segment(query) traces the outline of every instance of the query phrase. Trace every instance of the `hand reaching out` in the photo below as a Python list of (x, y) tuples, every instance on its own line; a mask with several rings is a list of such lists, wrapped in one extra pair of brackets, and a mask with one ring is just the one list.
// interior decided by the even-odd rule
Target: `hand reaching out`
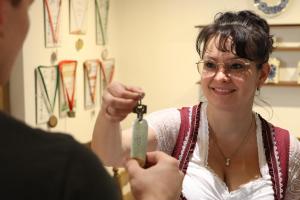
[(155, 152), (147, 152), (147, 158), (146, 169), (141, 168), (136, 160), (132, 159), (126, 162), (126, 168), (129, 175), (129, 179), (133, 196), (138, 200), (173, 200), (178, 199), (181, 193), (181, 190), (183, 178), (183, 173), (179, 169), (179, 161), (172, 157), (162, 152), (157, 151)]

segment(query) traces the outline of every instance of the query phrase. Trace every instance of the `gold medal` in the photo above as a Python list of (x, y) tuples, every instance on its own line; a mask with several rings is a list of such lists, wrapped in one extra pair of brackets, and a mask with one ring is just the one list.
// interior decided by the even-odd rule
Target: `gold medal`
[(75, 46), (77, 51), (81, 50), (83, 48), (84, 44), (83, 40), (79, 38), (76, 42)]
[(68, 111), (68, 113), (67, 113), (69, 117), (74, 118), (75, 116), (75, 112), (73, 111)]
[(56, 126), (58, 122), (58, 120), (56, 116), (52, 115), (51, 115), (48, 121), (48, 126), (52, 128), (56, 127)]

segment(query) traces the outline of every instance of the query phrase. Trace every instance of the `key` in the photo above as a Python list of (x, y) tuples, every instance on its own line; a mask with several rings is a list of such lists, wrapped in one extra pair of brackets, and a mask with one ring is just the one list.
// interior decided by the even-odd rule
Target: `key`
[(133, 109), (133, 113), (136, 113), (137, 114), (137, 118), (141, 121), (143, 118), (143, 114), (147, 113), (147, 106), (142, 104), (140, 99), (139, 102), (137, 106)]
[(148, 130), (148, 125), (147, 121), (143, 118), (143, 113), (144, 115), (147, 111), (147, 106), (142, 104), (140, 99), (138, 104), (133, 110), (133, 112), (137, 114), (137, 118), (135, 120), (133, 124), (133, 126), (131, 149), (130, 157), (135, 159), (138, 161), (139, 165), (143, 167), (145, 166), (146, 158)]

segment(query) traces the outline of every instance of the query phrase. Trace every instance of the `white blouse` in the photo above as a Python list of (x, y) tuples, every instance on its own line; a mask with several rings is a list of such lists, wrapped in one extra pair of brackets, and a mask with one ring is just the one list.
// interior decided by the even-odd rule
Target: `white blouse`
[[(257, 127), (256, 132), (258, 148), (258, 153), (260, 170), (262, 177), (242, 185), (237, 189), (230, 192), (225, 183), (209, 168), (207, 160), (208, 156), (209, 138), (208, 125), (206, 113), (207, 104), (203, 103), (201, 107), (201, 117), (196, 146), (188, 166), (183, 182), (182, 191), (185, 197), (189, 200), (242, 200), (274, 200), (274, 194), (271, 179), (265, 157), (262, 137), (261, 122), (257, 114), (256, 117), (256, 121)], [(171, 108), (149, 114), (146, 118), (150, 127), (156, 132), (158, 144), (158, 150), (171, 154), (175, 145), (181, 122), (179, 109)], [(295, 138), (291, 136), (290, 152), (289, 159), (289, 177), (287, 191), (285, 199), (292, 200), (300, 200), (300, 144)]]

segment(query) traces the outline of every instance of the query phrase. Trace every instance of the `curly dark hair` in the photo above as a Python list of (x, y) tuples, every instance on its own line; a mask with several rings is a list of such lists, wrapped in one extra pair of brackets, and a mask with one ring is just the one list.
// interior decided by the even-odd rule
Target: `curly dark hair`
[[(262, 65), (267, 62), (271, 53), (273, 49), (273, 42), (272, 35), (270, 35), (270, 28), (266, 20), (257, 15), (251, 11), (246, 10), (244, 11), (219, 13), (215, 16), (214, 23), (206, 26), (201, 30), (197, 38), (196, 43), (196, 47), (197, 51), (202, 59), (206, 51), (207, 45), (210, 40), (215, 37), (219, 37), (219, 42), (217, 48), (221, 51), (226, 52), (230, 52), (242, 58), (248, 59), (257, 63), (257, 68), (260, 69)], [(232, 43), (230, 47), (226, 46), (228, 39), (232, 40)]]

